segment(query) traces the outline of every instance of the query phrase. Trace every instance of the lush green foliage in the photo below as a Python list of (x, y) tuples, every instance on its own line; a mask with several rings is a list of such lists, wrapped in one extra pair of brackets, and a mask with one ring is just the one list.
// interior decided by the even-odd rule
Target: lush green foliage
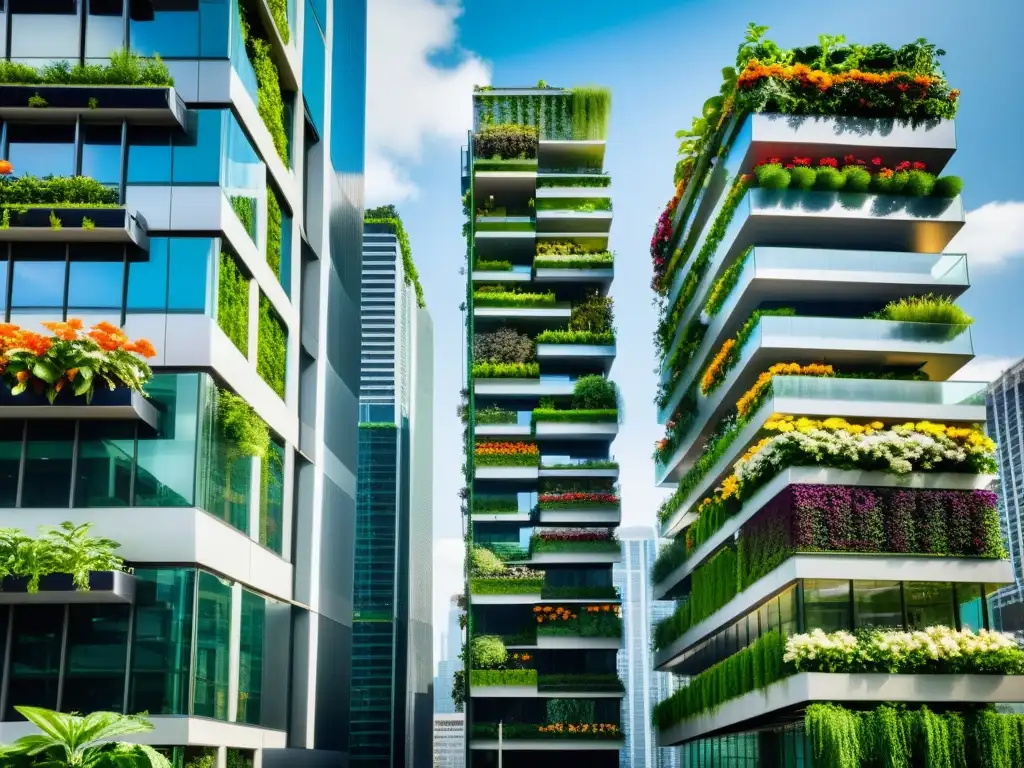
[(545, 176), (538, 176), (537, 181), (537, 188), (602, 188), (611, 186), (611, 177), (604, 174), (589, 174), (584, 177), (574, 176), (557, 177)]
[(612, 269), (614, 264), (614, 255), (610, 252), (596, 252), (584, 254), (576, 254), (564, 256), (537, 256), (534, 261), (534, 269)]
[(475, 669), (470, 671), (470, 686), (537, 686), (538, 682), (537, 669), (518, 669), (484, 670)]
[(778, 163), (769, 163), (755, 167), (756, 186), (771, 190), (795, 189), (834, 192), (840, 191), (886, 195), (901, 195), (913, 197), (948, 197), (951, 190), (956, 190), (954, 196), (962, 189), (963, 183), (959, 177), (946, 177), (939, 179), (924, 170), (905, 170), (871, 173), (865, 168), (855, 165), (848, 165), (841, 169), (828, 165), (815, 167), (799, 166), (789, 169)]
[(508, 289), (498, 286), (492, 286), (487, 289), (481, 288), (474, 293), (474, 302), (476, 306), (485, 307), (538, 307), (553, 306), (556, 302), (556, 295), (551, 291), (543, 293), (529, 292), (523, 292), (513, 289)]
[(875, 316), (882, 319), (905, 322), (936, 323), (965, 327), (973, 324), (973, 318), (969, 315), (948, 296), (935, 296), (930, 294), (901, 299), (889, 303)]
[(511, 578), (499, 576), (491, 577), (471, 577), (470, 582), (470, 589), (473, 594), (484, 595), (540, 594), (544, 583), (543, 575), (533, 578)]
[(474, 635), (469, 643), (470, 659), (470, 665), (476, 669), (487, 669), (496, 667), (506, 662), (508, 654), (503, 641), (500, 637), (493, 635)]
[(287, 44), (290, 40), (290, 29), (288, 19), (288, 0), (268, 0), (269, 9), (283, 43)]
[(609, 296), (602, 296), (595, 291), (581, 301), (573, 305), (568, 329), (575, 331), (588, 331), (594, 333), (602, 333), (612, 330), (614, 321), (614, 308), (613, 299)]
[(618, 418), (618, 410), (614, 408), (584, 410), (586, 409), (569, 409), (561, 410), (542, 408), (532, 410), (532, 421), (537, 422), (588, 423), (599, 423), (616, 422)]
[(484, 361), (486, 362), (474, 362), (472, 368), (472, 377), (477, 378), (536, 378), (540, 376), (539, 364), (535, 362), (525, 363), (516, 363), (494, 362)]
[(666, 729), (694, 715), (716, 708), (724, 702), (755, 690), (760, 690), (785, 676), (783, 661), (785, 638), (777, 629), (766, 633), (746, 648), (705, 670), (691, 679), (688, 685), (679, 689), (667, 699), (655, 705), (653, 717), (658, 728)]
[(651, 571), (651, 581), (655, 584), (661, 581), (686, 562), (689, 554), (686, 535), (681, 535), (662, 545)]
[(598, 606), (591, 606), (590, 610), (581, 607), (575, 619), (562, 620), (539, 623), (537, 629), (538, 635), (557, 636), (607, 637), (621, 637), (622, 631), (622, 618), (614, 611), (592, 610)]
[(474, 546), (470, 552), (470, 569), (473, 574), (478, 575), (491, 575), (503, 573), (507, 568), (504, 563), (493, 550), (482, 546)]
[(249, 281), (242, 273), (234, 256), (223, 251), (220, 256), (217, 301), (217, 323), (243, 356), (248, 356), (249, 288)]
[(579, 198), (541, 198), (536, 201), (536, 211), (564, 211), (580, 213), (606, 212), (612, 210), (612, 201), (608, 198), (593, 198), (589, 199)]
[(20, 737), (12, 746), (0, 747), (0, 758), (5, 766), (11, 761), (23, 756), (35, 758), (28, 765), (50, 768), (171, 768), (170, 762), (150, 746), (113, 741), (121, 737), (132, 736), (152, 731), (154, 727), (143, 715), (123, 715), (112, 712), (96, 712), (83, 716), (61, 713), (37, 707), (15, 706), (16, 710), (42, 733)]
[(28, 578), (27, 590), (30, 594), (38, 592), (40, 577), (57, 573), (70, 573), (77, 591), (89, 591), (89, 572), (123, 570), (123, 560), (113, 553), (120, 545), (113, 540), (90, 535), (91, 522), (78, 525), (65, 521), (59, 527), (43, 526), (39, 528), (40, 535), (35, 539), (16, 528), (0, 528), (0, 579), (10, 576)]
[(504, 497), (488, 497), (474, 494), (472, 506), (472, 514), (517, 514), (519, 510), (518, 502), (516, 496)]
[(473, 357), (475, 362), (508, 363), (514, 363), (521, 364), (533, 361), (535, 356), (533, 340), (527, 334), (521, 334), (510, 328), (504, 327), (491, 332), (482, 332), (474, 334), (473, 345)]
[(477, 259), (474, 265), (474, 271), (512, 271), (512, 262), (501, 260), (491, 260)]
[[(267, 228), (266, 259), (268, 264), (276, 277), (281, 281), (282, 249), (282, 213), (277, 195), (269, 184), (266, 188), (267, 194)], [(290, 243), (284, 245), (290, 248)]]
[(278, 69), (271, 56), (271, 44), (261, 35), (262, 25), (257, 12), (243, 0), (239, 5), (241, 29), (247, 55), (252, 66), (257, 80), (257, 110), (272, 139), (276, 151), (286, 166), (291, 166), (288, 136), (284, 123), (284, 104)]
[(26, 64), (0, 59), (0, 84), (76, 85), (125, 85), (148, 86), (172, 86), (174, 82), (159, 55), (150, 60), (127, 50), (120, 50), (112, 52), (109, 65), (77, 63), (73, 65), (66, 61), (55, 61), (39, 69)]
[(578, 673), (574, 674), (541, 674), (537, 679), (537, 686), (539, 691), (556, 692), (615, 692), (624, 690), (623, 683), (616, 673)]
[(593, 459), (595, 460), (587, 460), (574, 463), (555, 463), (543, 465), (542, 469), (573, 470), (615, 469), (620, 468), (617, 461)]
[(572, 139), (577, 140), (602, 140), (606, 138), (611, 106), (611, 94), (609, 89), (595, 86), (573, 87), (571, 100), (572, 108)]
[(516, 171), (523, 170), (528, 171), (537, 169), (537, 161), (534, 159), (478, 159), (474, 161), (474, 171)]
[(475, 413), (475, 420), (476, 424), (515, 424), (518, 418), (517, 412), (495, 405), (477, 409)]
[(572, 403), (574, 409), (583, 410), (618, 410), (618, 390), (615, 383), (598, 374), (591, 374), (578, 378), (574, 386)]
[(546, 330), (539, 333), (534, 341), (539, 344), (575, 344), (611, 346), (615, 345), (615, 334), (613, 330), (597, 332), (591, 331), (557, 330)]
[(474, 148), (476, 157), (494, 160), (509, 159), (535, 159), (537, 155), (538, 139), (538, 131), (536, 127), (506, 123), (485, 126), (474, 137)]
[(42, 179), (29, 175), (23, 175), (18, 177), (0, 177), (0, 206), (17, 210), (19, 206), (52, 205), (56, 207), (118, 207), (118, 192), (87, 176), (49, 177)]
[(418, 306), (422, 308), (426, 306), (423, 291), (413, 259), (410, 242), (402, 221), (394, 205), (383, 205), (364, 211), (364, 224), (384, 224), (392, 227), (399, 243), (402, 260), (405, 284), (413, 287), (415, 292)]
[(268, 299), (261, 294), (259, 305), (258, 341), (257, 356), (257, 371), (261, 378), (283, 399), (285, 395), (287, 333), (282, 322)]
[(256, 200), (251, 197), (234, 195), (229, 198), (230, 205), (238, 218), (249, 237), (255, 242), (257, 236), (256, 225)]
[(234, 452), (241, 456), (264, 458), (268, 455), (271, 440), (269, 428), (250, 405), (241, 397), (227, 390), (219, 389), (215, 399), (215, 415), (217, 423)]
[(753, 249), (752, 247), (748, 247), (727, 269), (723, 271), (712, 287), (703, 311), (710, 317), (716, 316), (735, 287)]

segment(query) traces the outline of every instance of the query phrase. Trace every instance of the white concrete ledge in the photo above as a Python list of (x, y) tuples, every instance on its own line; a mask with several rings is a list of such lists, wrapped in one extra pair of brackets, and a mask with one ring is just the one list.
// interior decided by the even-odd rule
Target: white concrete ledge
[[(565, 187), (552, 187), (548, 186), (538, 187), (536, 191), (536, 199), (585, 199), (612, 198), (612, 189), (611, 185), (601, 186), (589, 187), (571, 186)], [(595, 180), (599, 178), (603, 179), (607, 177), (594, 175)]]
[(567, 304), (563, 306), (545, 306), (529, 307), (515, 306), (511, 307), (489, 306), (474, 306), (474, 316), (478, 319), (488, 318), (497, 319), (569, 320), (571, 316), (571, 307)]
[(584, 468), (579, 469), (553, 468), (546, 468), (542, 466), (540, 469), (540, 477), (592, 478), (618, 478), (619, 474), (619, 468), (592, 469)]
[(520, 272), (509, 270), (494, 271), (486, 270), (474, 270), (472, 274), (473, 282), (494, 283), (525, 282), (530, 282), (533, 276), (528, 272)]
[(293, 565), (223, 521), (196, 507), (121, 507), (117, 508), (49, 508), (32, 510), (30, 521), (26, 521), (25, 510), (0, 508), (0, 527), (33, 528), (41, 525), (58, 526), (64, 521), (93, 524), (92, 535), (113, 539), (122, 545), (116, 553), (134, 566), (143, 567), (147, 563), (191, 563), (207, 568), (276, 598), (290, 601), (293, 596)]
[(472, 605), (531, 605), (543, 602), (540, 593), (502, 594), (479, 594), (471, 592), (470, 601)]
[(593, 440), (614, 439), (618, 433), (618, 422), (578, 422), (536, 421), (535, 433), (538, 438), (547, 438)]
[(1024, 701), (1024, 676), (854, 673), (800, 673), (776, 682), (762, 690), (754, 691), (723, 703), (715, 710), (696, 715), (666, 730), (658, 730), (658, 745), (664, 747), (677, 745), (717, 732), (736, 729), (747, 721), (775, 712), (814, 702), (847, 703), (897, 702), (931, 704), (992, 703), (1014, 703)]
[(563, 565), (612, 564), (621, 562), (621, 550), (609, 552), (604, 551), (552, 552), (535, 553), (529, 560), (517, 561), (517, 564), (528, 566)]
[[(880, 471), (846, 470), (817, 467), (795, 467), (784, 470), (755, 492), (730, 519), (705, 542), (696, 548), (687, 560), (664, 579), (654, 585), (655, 600), (660, 600), (723, 544), (732, 538), (735, 532), (777, 495), (789, 486), (803, 484), (885, 488), (892, 489), (905, 488), (939, 490), (974, 490), (987, 488), (996, 477), (991, 475), (974, 475), (966, 473), (935, 473), (917, 472), (901, 475)], [(682, 524), (670, 528), (663, 527), (662, 534), (668, 536), (682, 535)]]
[(474, 428), (474, 433), (477, 437), (492, 436), (531, 436), (531, 424), (477, 424)]
[[(502, 739), (502, 751), (564, 751), (568, 752), (585, 751), (619, 751), (624, 748), (624, 740), (596, 740), (573, 737), (562, 739), (547, 738), (535, 739)], [(474, 750), (498, 750), (498, 739), (489, 740), (483, 739), (471, 739), (470, 748)]]
[(539, 509), (539, 523), (545, 525), (566, 525), (589, 526), (599, 525), (616, 526), (621, 523), (621, 508), (603, 508), (553, 509)]
[(622, 637), (596, 637), (553, 635), (546, 635), (538, 633), (536, 648), (540, 650), (617, 650), (623, 647)]
[(538, 466), (476, 466), (475, 471), (475, 479), (506, 480), (533, 480), (538, 478), (539, 474)]
[(724, 606), (692, 627), (668, 647), (655, 652), (655, 667), (661, 671), (668, 671), (678, 664), (686, 651), (712, 633), (750, 612), (764, 601), (799, 579), (823, 579), (909, 581), (1004, 584), (1013, 582), (1013, 573), (1009, 560), (881, 554), (816, 554), (796, 554), (737, 595)]
[(472, 698), (575, 698), (586, 699), (621, 698), (625, 695), (623, 691), (605, 691), (597, 692), (591, 691), (539, 690), (536, 685), (507, 685), (477, 686), (471, 685), (470, 689)]
[(538, 378), (530, 379), (502, 378), (485, 379), (475, 378), (474, 383), (474, 393), (480, 396), (503, 397), (543, 397), (572, 396), (576, 382), (568, 379), (558, 379), (550, 380)]
[(511, 523), (522, 524), (531, 522), (532, 518), (531, 513), (519, 513), (515, 514), (505, 513), (499, 513), (495, 514), (475, 514), (471, 515), (472, 523), (485, 522), (492, 523), (496, 522), (501, 523)]

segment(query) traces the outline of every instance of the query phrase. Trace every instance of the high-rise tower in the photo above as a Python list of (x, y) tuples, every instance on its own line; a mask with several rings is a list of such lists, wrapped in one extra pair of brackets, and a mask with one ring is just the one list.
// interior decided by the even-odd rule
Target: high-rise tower
[(965, 222), (960, 179), (944, 173), (957, 148), (954, 120), (959, 92), (950, 88), (937, 63), (943, 52), (921, 38), (902, 47), (847, 45), (842, 37), (823, 35), (819, 45), (783, 50), (752, 25), (720, 90), (685, 134), (676, 173), (677, 191), (657, 226), (651, 247), (661, 314), (657, 337), (663, 365), (658, 407), (667, 433), (657, 447), (657, 481), (676, 490), (659, 511), (663, 534), (676, 540), (659, 558), (656, 594), (677, 600), (677, 610), (654, 629), (655, 667), (691, 678), (655, 710), (661, 744), (683, 746), (688, 765), (841, 766), (929, 762), (948, 750), (958, 764), (991, 765), (1014, 760), (1020, 737), (991, 740), (992, 728), (1017, 732), (1017, 725), (981, 705), (1024, 700), (1020, 650), (1003, 635), (991, 635), (985, 596), (1013, 578), (1000, 535), (995, 495), (987, 489), (995, 469), (993, 444), (983, 433), (985, 384), (947, 380), (974, 356), (970, 317), (953, 302), (968, 288), (968, 255), (943, 252)]
[(600, 88), (552, 89), (542, 83), (536, 88), (486, 88), (474, 94), (475, 129), (464, 158), (467, 253), (467, 387), (465, 392), (468, 631), (467, 669), (464, 675), (470, 766), (540, 767), (585, 760), (594, 767), (617, 766), (622, 740), (618, 711), (623, 687), (616, 673), (616, 653), (622, 642), (619, 598), (612, 582), (612, 566), (621, 556), (615, 529), (619, 522), (618, 469), (610, 454), (619, 419), (617, 390), (607, 375), (616, 353), (611, 300), (606, 294), (614, 272), (608, 240), (612, 215), (610, 178), (602, 172), (610, 96)]
[[(85, 328), (101, 321), (152, 341), (154, 373), (144, 400), (115, 375), (90, 404), (73, 394), (89, 365), (78, 359), (68, 371), (40, 365), (36, 373), (66, 386), (54, 404), (41, 407), (33, 392), (0, 394), (0, 524), (36, 536), (37, 526), (92, 523), (91, 534), (117, 540), (128, 571), (92, 574), (90, 592), (76, 592), (58, 573), (36, 594), (19, 595), (5, 582), (0, 610), (0, 744), (32, 731), (13, 708), (25, 704), (70, 711), (147, 712), (156, 729), (140, 738), (166, 750), (176, 764), (302, 766), (345, 762), (349, 741), (349, 682), (359, 360), (351, 339), (359, 322), (359, 269), (362, 234), (366, 0), (63, 0), (4, 3), (0, 55), (5, 60), (0, 154), (0, 319), (36, 331), (40, 322), (82, 318)], [(97, 343), (108, 350), (120, 337), (101, 325)]]

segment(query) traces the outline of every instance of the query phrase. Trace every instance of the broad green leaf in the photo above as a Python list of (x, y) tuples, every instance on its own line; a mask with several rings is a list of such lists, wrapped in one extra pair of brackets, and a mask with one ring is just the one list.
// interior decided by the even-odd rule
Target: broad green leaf
[(27, 388), (27, 382), (18, 382), (11, 390), (11, 395), (15, 396), (19, 395), (25, 392)]
[(38, 360), (32, 368), (32, 373), (40, 379), (49, 384), (55, 383), (62, 373), (48, 360)]

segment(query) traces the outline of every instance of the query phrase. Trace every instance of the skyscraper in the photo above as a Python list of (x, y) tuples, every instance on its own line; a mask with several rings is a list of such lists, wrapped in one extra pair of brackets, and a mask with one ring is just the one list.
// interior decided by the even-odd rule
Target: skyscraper
[(655, 622), (671, 614), (674, 607), (670, 601), (655, 601), (651, 584), (651, 569), (657, 556), (658, 546), (654, 530), (648, 527), (620, 528), (619, 535), (622, 546), (622, 561), (613, 567), (614, 583), (622, 598), (623, 614), (624, 644), (618, 655), (618, 671), (626, 690), (621, 714), (625, 743), (620, 755), (620, 768), (679, 768), (678, 748), (658, 748), (652, 723), (653, 706), (676, 690), (679, 682), (671, 673), (654, 671), (650, 640), (650, 629)]
[(393, 205), (366, 211), (363, 250), (361, 310), (362, 315), (358, 490), (352, 670), (352, 764), (385, 768), (429, 766), (433, 725), (433, 678), (431, 618), (433, 353), (432, 322), (424, 305), (407, 234)]
[(607, 293), (613, 274), (613, 256), (607, 249), (612, 216), (610, 178), (602, 171), (611, 95), (601, 88), (541, 87), (480, 89), (474, 95), (475, 129), (463, 158), (467, 247), (467, 384), (465, 392), (466, 490), (469, 633), (465, 693), (471, 765), (510, 768), (560, 766), (585, 760), (594, 768), (617, 766), (622, 737), (619, 716), (622, 685), (616, 673), (616, 653), (622, 642), (621, 608), (612, 580), (612, 565), (622, 557), (614, 532), (620, 518), (616, 465), (609, 450), (618, 430), (618, 393), (607, 375), (615, 356), (612, 302)]
[(156, 730), (142, 736), (186, 766), (211, 754), (223, 765), (316, 766), (344, 762), (349, 746), (349, 677), (359, 362), (351, 331), (358, 323), (362, 215), (366, 0), (68, 1), (6, 3), (0, 55), (21, 65), (2, 87), (9, 104), (32, 102), (39, 109), (0, 108), (3, 135), (0, 249), (0, 309), (4, 319), (36, 332), (40, 323), (80, 317), (106, 351), (124, 342), (112, 325), (152, 342), (154, 377), (140, 398), (115, 374), (90, 404), (70, 391), (84, 381), (85, 370), (38, 369), (54, 385), (69, 383), (54, 405), (41, 409), (32, 392), (0, 395), (0, 524), (35, 536), (39, 525), (92, 524), (91, 534), (116, 540), (129, 571), (92, 574), (89, 594), (73, 591), (56, 575), (38, 594), (0, 601), (0, 651), (5, 661), (0, 692), (0, 744), (30, 731), (13, 706), (34, 705), (69, 711), (148, 712)]
[(438, 663), (438, 674), (434, 681), (434, 714), (452, 714), (457, 711), (452, 694), (455, 673), (464, 669), (460, 658), (463, 633), (460, 626), (460, 618), (462, 611), (458, 605), (458, 596), (454, 596), (451, 601), (447, 626), (442, 633), (441, 653), (442, 657)]
[[(953, 120), (960, 92), (950, 87), (938, 63), (944, 52), (921, 38), (900, 47), (847, 43), (842, 36), (823, 35), (810, 47), (783, 49), (752, 24), (723, 80), (684, 136), (676, 169), (677, 191), (657, 223), (651, 249), (660, 314), (656, 337), (662, 364), (658, 404), (666, 436), (656, 445), (656, 482), (676, 489), (659, 511), (662, 535), (675, 539), (655, 563), (655, 595), (677, 600), (676, 611), (654, 628), (655, 668), (689, 677), (688, 684), (655, 707), (660, 745), (682, 745), (684, 761), (693, 766), (873, 765), (891, 761), (928, 762), (941, 751), (962, 765), (990, 765), (1015, 760), (1018, 738), (995, 742), (984, 734), (1018, 724), (973, 705), (1024, 701), (1024, 678), (1012, 673), (1023, 652), (1010, 643), (1005, 649), (1011, 664), (989, 666), (964, 647), (1011, 642), (981, 634), (995, 625), (985, 597), (1014, 577), (1003, 550), (995, 494), (988, 490), (995, 467), (995, 445), (983, 434), (985, 384), (948, 380), (974, 356), (971, 318), (954, 301), (968, 289), (969, 254), (944, 252), (965, 221), (960, 178), (945, 174), (959, 146)], [(935, 662), (922, 666), (905, 657), (918, 642)], [(928, 632), (905, 645), (906, 630)]]

